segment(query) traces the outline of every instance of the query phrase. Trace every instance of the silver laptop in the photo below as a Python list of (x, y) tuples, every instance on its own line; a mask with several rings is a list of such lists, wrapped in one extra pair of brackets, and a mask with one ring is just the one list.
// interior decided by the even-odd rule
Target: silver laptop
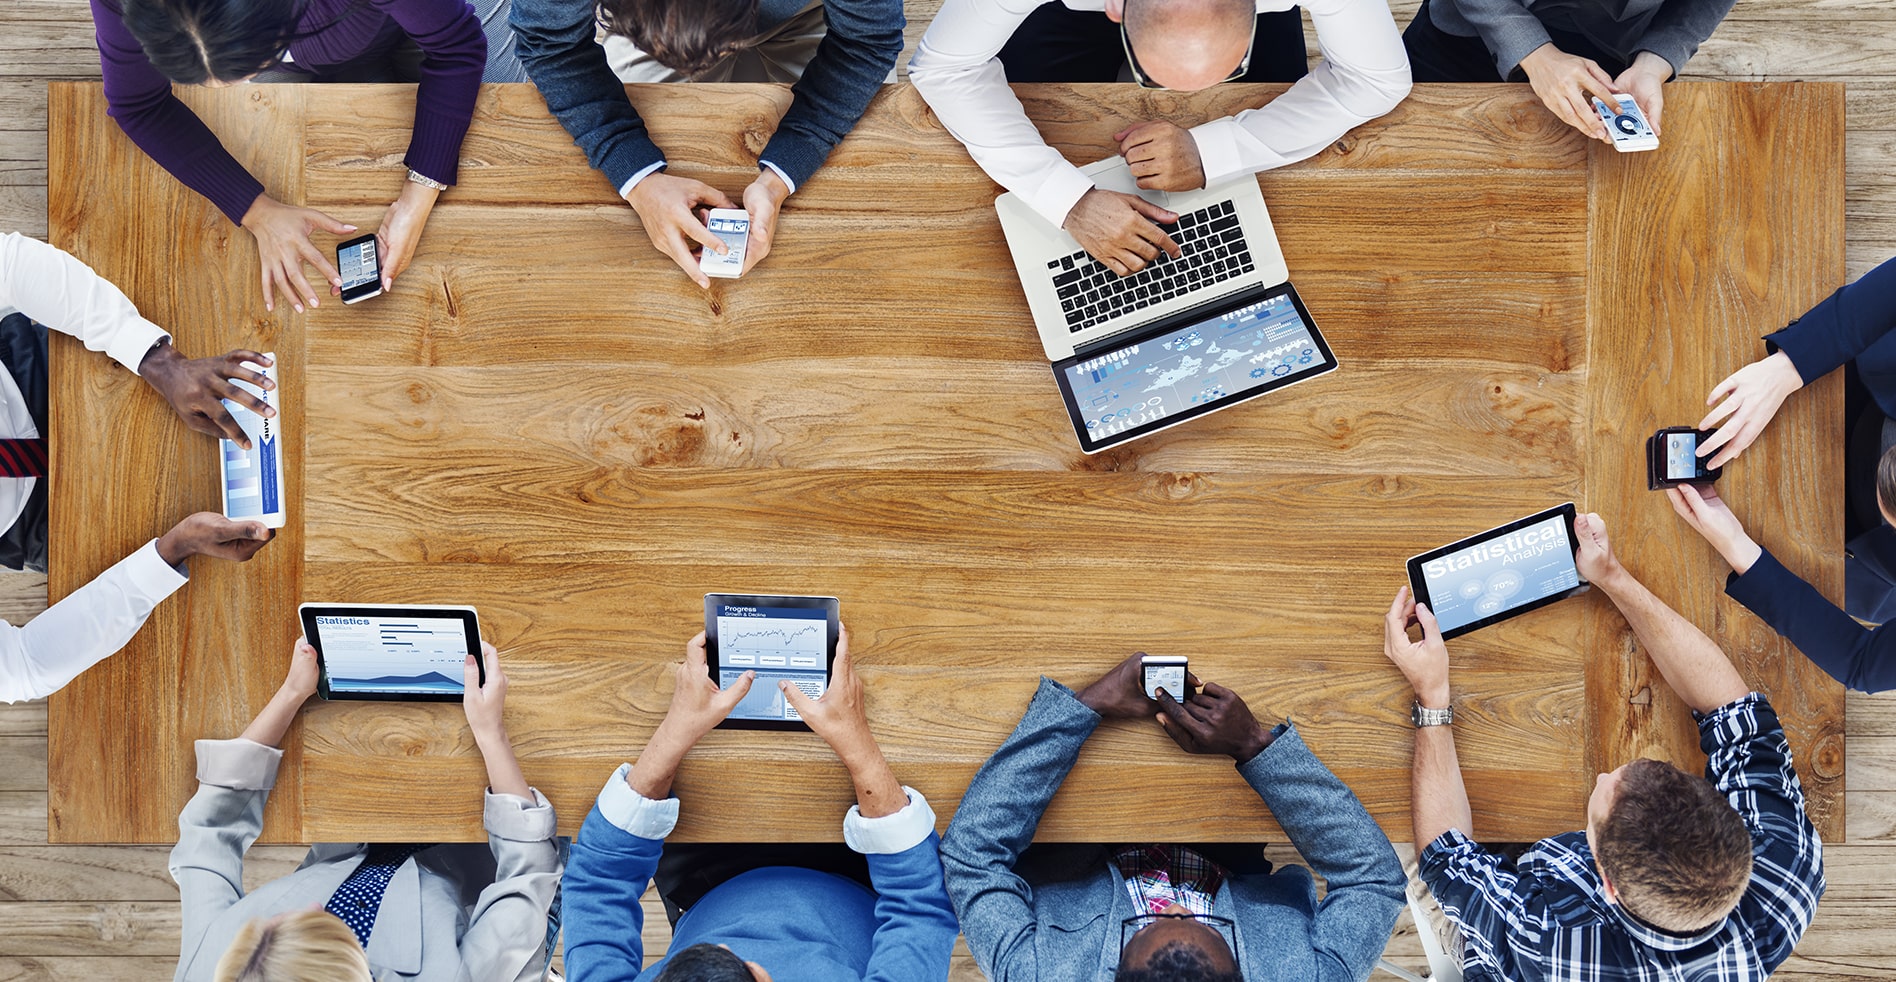
[(997, 198), (996, 208), (1047, 357), (1057, 362), (1096, 342), (1254, 287), (1274, 287), (1288, 283), (1288, 272), (1256, 179), (1248, 176), (1209, 189), (1172, 193), (1141, 190), (1122, 157), (1115, 157), (1081, 168), (1099, 188), (1135, 194), (1181, 216), (1175, 225), (1162, 226), (1185, 253), (1179, 260), (1165, 255), (1135, 274), (1122, 278), (1087, 254), (1070, 234), (1049, 224), (1011, 192)]

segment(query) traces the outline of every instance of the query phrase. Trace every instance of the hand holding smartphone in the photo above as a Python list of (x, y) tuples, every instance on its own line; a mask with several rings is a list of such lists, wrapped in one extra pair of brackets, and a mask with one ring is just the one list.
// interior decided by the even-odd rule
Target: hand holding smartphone
[(699, 267), (707, 276), (723, 278), (737, 278), (743, 273), (750, 223), (749, 213), (742, 209), (710, 209), (706, 222), (708, 230), (726, 246), (728, 251), (722, 255), (710, 248), (703, 248)]
[(1658, 431), (1648, 439), (1649, 490), (1661, 490), (1685, 484), (1706, 484), (1716, 481), (1722, 473), (1722, 468), (1706, 468), (1706, 458), (1698, 456), (1697, 450), (1701, 443), (1714, 435), (1714, 430), (1699, 430), (1692, 427), (1668, 427)]
[(1146, 697), (1156, 702), (1160, 688), (1171, 695), (1175, 701), (1182, 702), (1191, 695), (1187, 682), (1188, 660), (1187, 656), (1168, 656), (1144, 655), (1141, 662), (1142, 686)]
[(382, 291), (382, 272), (381, 259), (375, 235), (371, 232), (340, 243), (337, 248), (337, 269), (341, 278), (341, 296), (344, 304), (351, 304), (380, 295)]
[(1630, 152), (1658, 149), (1660, 139), (1652, 129), (1643, 111), (1631, 95), (1619, 93), (1615, 100), (1617, 105), (1609, 106), (1597, 97), (1591, 102), (1611, 137), (1617, 151)]

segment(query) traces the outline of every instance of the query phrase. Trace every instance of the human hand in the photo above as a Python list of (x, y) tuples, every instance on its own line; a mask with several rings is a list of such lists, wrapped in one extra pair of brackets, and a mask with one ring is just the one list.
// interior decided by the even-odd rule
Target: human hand
[(701, 631), (687, 643), (685, 659), (674, 668), (675, 688), (667, 714), (661, 725), (669, 727), (689, 744), (693, 744), (725, 718), (749, 692), (755, 679), (755, 671), (746, 671), (735, 685), (722, 690), (708, 672), (705, 634)]
[[(1385, 619), (1385, 655), (1400, 669), (1425, 708), (1446, 708), (1450, 702), (1449, 669), (1448, 653), (1435, 618), (1426, 606), (1414, 602), (1407, 585), (1400, 588)], [(1419, 642), (1408, 637), (1408, 624), (1412, 619), (1418, 621), (1424, 634)]]
[(276, 410), (230, 381), (239, 378), (267, 391), (276, 387), (262, 372), (243, 367), (244, 361), (268, 367), (273, 362), (261, 353), (241, 348), (222, 356), (187, 359), (168, 343), (161, 343), (146, 353), (137, 372), (169, 403), (187, 427), (204, 434), (232, 440), (245, 449), (251, 449), (251, 441), (221, 401), (227, 398), (266, 418), (276, 417)]
[(397, 199), (385, 210), (375, 236), (378, 254), (381, 258), (382, 288), (385, 292), (392, 290), (393, 282), (411, 263), (424, 228), (441, 191), (408, 180)]
[(275, 536), (273, 531), (257, 521), (236, 522), (214, 512), (200, 512), (188, 516), (159, 538), (157, 548), (160, 558), (175, 567), (189, 557), (199, 555), (245, 563)]
[(1188, 191), (1203, 188), (1206, 180), (1199, 151), (1190, 131), (1168, 121), (1157, 120), (1138, 123), (1115, 134), (1113, 138), (1119, 145), (1119, 153), (1126, 161), (1140, 188), (1167, 191)]
[(749, 216), (750, 222), (744, 263), (742, 272), (747, 273), (768, 254), (774, 241), (774, 235), (782, 204), (790, 194), (790, 190), (774, 171), (763, 167), (758, 177), (742, 194), (743, 206)]
[(1662, 57), (1650, 51), (1641, 51), (1628, 68), (1612, 82), (1614, 88), (1631, 96), (1646, 117), (1655, 137), (1661, 133), (1661, 117), (1664, 103), (1663, 84), (1673, 73), (1671, 65)]
[[(464, 712), (472, 730), (478, 738), (504, 736), (506, 732), (503, 715), (507, 680), (500, 667), (497, 648), (483, 639), (481, 643), (480, 663), (472, 653), (464, 658)], [(485, 684), (481, 680), (483, 666), (485, 671)]]
[(1182, 703), (1162, 689), (1158, 703), (1161, 710), (1158, 720), (1163, 730), (1187, 753), (1230, 756), (1240, 765), (1248, 762), (1269, 745), (1273, 738), (1268, 730), (1259, 724), (1240, 696), (1217, 683), (1210, 683)]
[(262, 265), (261, 277), (267, 310), (273, 310), (275, 293), (280, 288), (289, 298), (295, 311), (302, 314), (305, 302), (312, 307), (319, 306), (317, 296), (304, 275), (303, 264), (313, 265), (331, 285), (332, 293), (340, 293), (341, 276), (326, 256), (309, 241), (310, 234), (318, 229), (340, 235), (357, 230), (355, 226), (340, 222), (317, 210), (280, 203), (265, 194), (259, 194), (239, 223), (254, 236)]
[(1119, 276), (1126, 276), (1143, 268), (1162, 251), (1177, 259), (1182, 253), (1178, 245), (1154, 223), (1170, 223), (1179, 220), (1177, 215), (1133, 195), (1095, 188), (1086, 192), (1067, 214), (1064, 227), (1089, 253)]
[(709, 288), (709, 277), (700, 270), (693, 248), (693, 242), (722, 254), (729, 251), (708, 229), (697, 213), (700, 208), (733, 208), (738, 207), (723, 192), (699, 181), (655, 172), (641, 179), (625, 197), (638, 214), (651, 242), (660, 252), (670, 256), (700, 288)]
[(1585, 513), (1576, 516), (1574, 527), (1577, 549), (1575, 560), (1579, 572), (1589, 582), (1606, 588), (1624, 571), (1611, 549), (1605, 523), (1599, 514)]
[(1527, 75), (1535, 93), (1558, 118), (1591, 138), (1610, 141), (1610, 137), (1590, 102), (1596, 97), (1611, 107), (1616, 102), (1612, 78), (1593, 60), (1564, 53), (1549, 41), (1521, 60), (1520, 66)]
[(1116, 665), (1097, 680), (1079, 693), (1079, 700), (1104, 718), (1142, 718), (1159, 712), (1159, 705), (1145, 695), (1142, 665), (1145, 652), (1136, 652)]
[(1761, 547), (1747, 535), (1742, 525), (1712, 485), (1686, 485), (1666, 489), (1666, 493), (1676, 512), (1696, 531), (1707, 540), (1735, 572), (1742, 575), (1753, 565), (1762, 553)]
[(1696, 426), (1703, 430), (1724, 419), (1713, 436), (1699, 445), (1697, 453), (1702, 457), (1716, 451), (1706, 467), (1716, 468), (1737, 457), (1752, 444), (1774, 417), (1786, 398), (1805, 384), (1795, 366), (1784, 352), (1779, 351), (1764, 359), (1748, 364), (1718, 383), (1707, 398), (1707, 405), (1717, 404)]
[(281, 692), (300, 702), (317, 693), (320, 674), (319, 661), (315, 650), (304, 637), (299, 637), (293, 645), (291, 663), (281, 687)]
[(878, 750), (867, 720), (862, 683), (854, 672), (849, 653), (849, 633), (845, 624), (841, 632), (828, 686), (820, 699), (812, 699), (788, 680), (780, 680), (778, 685), (785, 698), (814, 732), (828, 743), (846, 765)]

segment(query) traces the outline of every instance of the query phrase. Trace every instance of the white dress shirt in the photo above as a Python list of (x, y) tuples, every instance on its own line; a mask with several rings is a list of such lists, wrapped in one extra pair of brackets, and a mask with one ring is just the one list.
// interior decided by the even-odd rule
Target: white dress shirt
[[(1261, 107), (1191, 128), (1208, 185), (1309, 158), (1354, 127), (1387, 113), (1409, 93), (1411, 76), (1405, 50), (1386, 0), (1304, 0), (1301, 7), (1310, 13), (1324, 60), (1283, 94)], [(1026, 17), (1046, 0), (946, 0), (927, 30), (910, 65), (910, 80), (945, 126), (993, 180), (1018, 195), (1049, 223), (1062, 227), (1069, 209), (1094, 185), (1089, 178), (1044, 141), (1009, 87), (997, 55)], [(1103, 11), (1104, 0), (1057, 0), (1073, 10)], [(1295, 0), (1257, 0), (1259, 12), (1282, 11), (1295, 5)]]
[[(0, 702), (40, 698), (63, 686), (83, 670), (120, 649), (140, 627), (154, 606), (185, 583), (185, 575), (159, 558), (154, 540), (21, 628), (0, 620)], [(170, 335), (141, 316), (125, 295), (73, 256), (17, 233), (0, 237), (0, 317), (19, 311), (48, 327), (76, 337), (92, 350), (102, 351), (134, 373), (150, 348)], [(0, 438), (27, 439), (41, 437), (12, 375), (0, 368)], [(0, 478), (0, 531), (19, 519), (33, 490), (35, 478)]]

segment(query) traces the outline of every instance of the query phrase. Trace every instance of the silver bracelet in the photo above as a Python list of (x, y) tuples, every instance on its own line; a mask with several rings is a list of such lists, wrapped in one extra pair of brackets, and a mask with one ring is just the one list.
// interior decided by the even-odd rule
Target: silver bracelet
[(445, 191), (449, 189), (448, 185), (425, 176), (410, 168), (407, 177), (408, 181), (439, 191)]

